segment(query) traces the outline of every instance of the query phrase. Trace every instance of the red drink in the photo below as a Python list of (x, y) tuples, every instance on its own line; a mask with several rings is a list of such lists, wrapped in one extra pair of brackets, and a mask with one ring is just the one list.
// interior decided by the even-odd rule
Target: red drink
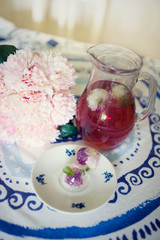
[(84, 141), (93, 147), (99, 149), (110, 149), (115, 147), (119, 145), (127, 136), (131, 131), (134, 125), (136, 117), (135, 110), (135, 105), (134, 98), (130, 90), (124, 85), (120, 83), (104, 80), (100, 80), (91, 85), (89, 89), (86, 88), (79, 100), (77, 106), (77, 110), (76, 117), (77, 127)]

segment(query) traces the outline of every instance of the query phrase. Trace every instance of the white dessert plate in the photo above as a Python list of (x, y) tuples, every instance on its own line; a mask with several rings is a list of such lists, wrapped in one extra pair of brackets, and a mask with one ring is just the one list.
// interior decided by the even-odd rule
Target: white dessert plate
[(94, 170), (88, 171), (89, 182), (87, 187), (79, 192), (72, 192), (67, 190), (61, 185), (60, 181), (60, 177), (62, 173), (64, 167), (71, 162), (76, 161), (76, 157), (77, 151), (81, 148), (87, 146), (67, 144), (54, 147), (43, 154), (35, 164), (32, 170), (32, 182), (35, 192), (42, 202), (51, 208), (55, 210), (67, 213), (82, 213), (94, 210), (100, 207), (106, 203), (111, 197), (114, 193), (117, 185), (117, 181), (116, 174), (114, 168), (111, 163), (104, 155), (100, 154), (99, 162), (97, 168)]

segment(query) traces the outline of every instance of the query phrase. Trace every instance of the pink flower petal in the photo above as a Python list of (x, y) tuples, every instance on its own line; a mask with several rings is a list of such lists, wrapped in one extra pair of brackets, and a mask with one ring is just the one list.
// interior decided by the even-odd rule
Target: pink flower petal
[(24, 50), (17, 50), (15, 55), (9, 55), (7, 61), (0, 65), (0, 140), (11, 143), (15, 142), (25, 144), (41, 145), (51, 141), (55, 141), (59, 134), (57, 129), (59, 125), (66, 124), (75, 114), (76, 103), (75, 98), (70, 88), (75, 84), (75, 69), (66, 61), (68, 60), (59, 54), (55, 54), (52, 50), (35, 53), (28, 49)]

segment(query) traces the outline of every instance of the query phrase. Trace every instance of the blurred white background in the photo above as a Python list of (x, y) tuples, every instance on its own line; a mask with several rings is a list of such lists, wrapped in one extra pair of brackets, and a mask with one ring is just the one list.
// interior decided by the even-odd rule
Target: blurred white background
[(148, 56), (155, 58), (160, 58), (160, 0), (0, 0), (0, 16), (15, 23), (19, 27), (21, 27), (52, 34), (94, 44), (103, 43), (119, 44), (129, 48), (137, 53), (141, 55)]

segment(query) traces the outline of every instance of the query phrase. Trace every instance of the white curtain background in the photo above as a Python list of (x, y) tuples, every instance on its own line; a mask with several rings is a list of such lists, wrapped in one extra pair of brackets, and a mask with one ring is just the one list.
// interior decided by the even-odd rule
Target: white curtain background
[(1, 7), (0, 12), (1, 16), (5, 18), (5, 12), (8, 12), (8, 19), (14, 22), (19, 26), (53, 34), (74, 39), (80, 41), (89, 42), (95, 44), (103, 42), (104, 43), (108, 43), (124, 45), (142, 55), (146, 55), (157, 58), (160, 58), (160, 0), (83, 0), (8, 0), (0, 0)]

